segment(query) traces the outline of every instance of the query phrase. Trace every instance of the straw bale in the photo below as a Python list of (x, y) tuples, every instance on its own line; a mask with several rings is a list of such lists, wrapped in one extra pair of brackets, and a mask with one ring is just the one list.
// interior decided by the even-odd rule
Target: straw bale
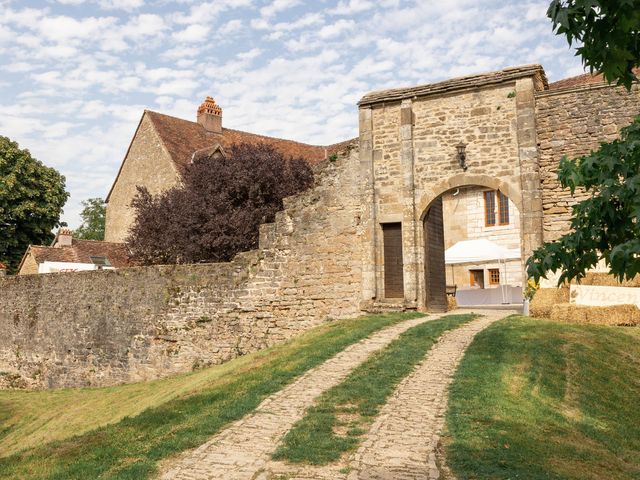
[(457, 309), (458, 306), (455, 297), (451, 296), (452, 295), (447, 295), (447, 311), (449, 311)]
[(588, 272), (579, 284), (585, 285), (604, 286), (635, 287), (640, 287), (640, 275), (636, 275), (634, 278), (620, 282), (613, 276), (604, 272)]
[(591, 324), (617, 326), (631, 326), (640, 325), (640, 309), (635, 305), (592, 306), (588, 306), (565, 303), (560, 303), (551, 306), (549, 309), (549, 315), (544, 316), (553, 320), (570, 323)]
[(530, 315), (536, 317), (550, 318), (551, 313), (551, 307), (556, 304), (569, 302), (569, 287), (562, 287), (560, 288), (542, 288), (537, 291), (530, 305)]

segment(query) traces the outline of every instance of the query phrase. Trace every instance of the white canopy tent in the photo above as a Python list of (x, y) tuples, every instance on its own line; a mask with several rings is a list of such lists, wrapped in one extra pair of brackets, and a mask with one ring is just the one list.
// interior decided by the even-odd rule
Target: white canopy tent
[(500, 261), (520, 259), (521, 253), (519, 249), (508, 249), (493, 242), (485, 239), (479, 239), (475, 240), (469, 240), (459, 241), (445, 251), (445, 264), (480, 263), (491, 261)]
[[(483, 239), (477, 239), (475, 240), (466, 240), (458, 242), (445, 251), (445, 265), (464, 264), (480, 264), (490, 262), (497, 262), (503, 266), (503, 277), (506, 281), (506, 260), (520, 260), (521, 254), (520, 249), (509, 249), (489, 240)], [(504, 304), (508, 303), (507, 298), (507, 291), (508, 285), (502, 282), (500, 283), (502, 302)]]

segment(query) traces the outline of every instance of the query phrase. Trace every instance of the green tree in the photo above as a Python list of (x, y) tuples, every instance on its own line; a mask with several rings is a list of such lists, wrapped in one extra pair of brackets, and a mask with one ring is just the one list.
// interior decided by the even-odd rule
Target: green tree
[(547, 14), (552, 21), (555, 32), (560, 35), (565, 35), (570, 46), (576, 41), (581, 44), (576, 48), (576, 54), (582, 57), (583, 64), (590, 68), (590, 72), (601, 72), (607, 81), (617, 83), (630, 89), (632, 84), (638, 80), (633, 70), (639, 64), (640, 54), (640, 0), (553, 0), (550, 5)]
[(48, 244), (53, 238), (52, 230), (61, 225), (59, 219), (69, 194), (65, 191), (65, 178), (53, 168), (47, 167), (32, 157), (28, 150), (19, 148), (18, 144), (6, 137), (0, 136), (0, 261), (8, 266), (9, 272), (14, 272), (29, 244)]
[[(535, 251), (528, 261), (528, 274), (537, 281), (551, 270), (562, 270), (560, 282), (581, 278), (601, 260), (605, 261), (613, 275), (620, 279), (631, 278), (640, 272), (640, 137), (640, 116), (630, 126), (621, 130), (620, 138), (610, 143), (603, 143), (599, 150), (573, 160), (563, 157), (560, 162), (558, 177), (562, 187), (570, 189), (573, 195), (578, 188), (592, 195), (574, 206), (571, 221), (572, 231), (555, 242), (547, 243)], [(576, 51), (590, 69), (602, 72), (606, 80), (622, 85), (629, 91), (637, 80), (633, 69), (640, 64), (640, 0), (571, 0), (567, 1), (553, 0), (546, 14), (552, 19), (556, 33), (566, 35), (569, 44), (576, 40), (583, 44)]]
[(74, 232), (74, 237), (81, 239), (92, 240), (103, 240), (105, 231), (106, 205), (102, 198), (91, 198), (82, 202), (83, 209), (80, 215), (82, 219), (82, 224)]

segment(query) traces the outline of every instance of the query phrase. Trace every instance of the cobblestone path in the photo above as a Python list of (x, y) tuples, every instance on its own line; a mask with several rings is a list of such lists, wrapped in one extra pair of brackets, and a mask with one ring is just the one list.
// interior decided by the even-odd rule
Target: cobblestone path
[[(442, 478), (436, 464), (435, 450), (444, 424), (444, 416), (447, 405), (447, 390), (457, 366), (467, 347), (472, 341), (476, 334), (494, 322), (516, 312), (501, 310), (482, 310), (482, 317), (458, 328), (444, 333), (413, 372), (401, 382), (381, 410), (357, 452), (333, 464), (319, 467), (308, 465), (295, 465), (272, 461), (258, 479), (317, 480), (430, 480)], [(462, 309), (454, 313), (469, 313)]]
[(266, 478), (264, 470), (281, 437), (303, 416), (306, 410), (321, 393), (344, 380), (348, 373), (363, 362), (373, 353), (384, 348), (403, 332), (434, 317), (422, 317), (403, 322), (379, 331), (368, 338), (350, 346), (329, 360), (307, 372), (297, 380), (280, 391), (264, 400), (253, 413), (231, 424), (205, 444), (185, 454), (174, 463), (167, 466), (160, 478), (167, 480), (241, 479)]
[(447, 332), (443, 335), (413, 372), (401, 382), (374, 422), (364, 442), (352, 458), (348, 480), (409, 479), (431, 480), (440, 478), (435, 459), (435, 449), (445, 421), (444, 416), (447, 405), (447, 389), (466, 348), (477, 334), (493, 322), (515, 312), (505, 311), (483, 311), (484, 316), (461, 327)]

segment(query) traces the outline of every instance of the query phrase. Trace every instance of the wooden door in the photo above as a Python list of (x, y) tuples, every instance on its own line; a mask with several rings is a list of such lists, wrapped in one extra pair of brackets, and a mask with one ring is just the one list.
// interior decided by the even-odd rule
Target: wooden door
[(404, 298), (403, 271), (402, 236), (402, 232), (401, 223), (389, 223), (387, 224), (382, 224), (383, 234), (384, 266), (384, 286), (385, 298)]
[(469, 270), (470, 274), (470, 286), (475, 286), (484, 289), (484, 270), (479, 269), (481, 270)]
[(442, 197), (439, 197), (432, 205), (426, 215), (424, 221), (425, 263), (425, 302), (427, 310), (431, 311), (440, 312), (447, 310), (446, 283), (443, 215)]

